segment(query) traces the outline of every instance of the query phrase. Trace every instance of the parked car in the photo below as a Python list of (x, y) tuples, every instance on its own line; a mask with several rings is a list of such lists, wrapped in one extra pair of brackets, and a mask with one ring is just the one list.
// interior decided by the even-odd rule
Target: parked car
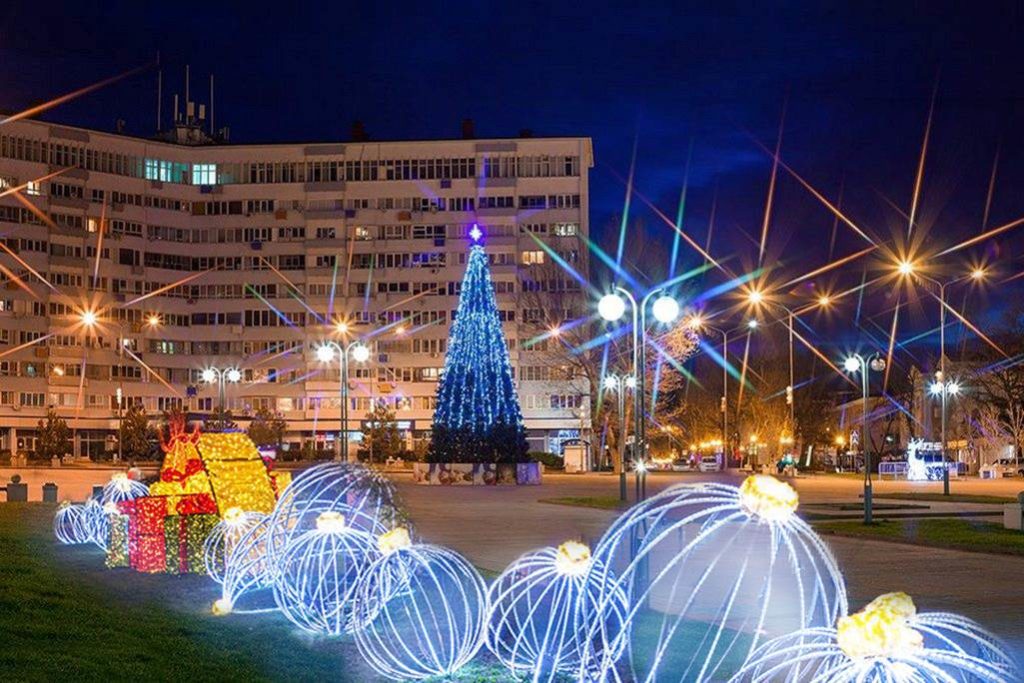
[(1001, 458), (993, 463), (980, 467), (980, 474), (981, 478), (1000, 478), (1018, 476), (1024, 476), (1024, 461), (1019, 461), (1012, 458)]
[(721, 470), (721, 466), (719, 458), (717, 455), (705, 455), (701, 457), (699, 465), (699, 472), (717, 472)]

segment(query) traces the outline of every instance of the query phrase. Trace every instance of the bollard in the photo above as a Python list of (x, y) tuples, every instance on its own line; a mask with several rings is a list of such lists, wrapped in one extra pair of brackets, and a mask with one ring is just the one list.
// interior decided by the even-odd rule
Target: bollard
[(56, 503), (58, 499), (58, 488), (56, 484), (52, 482), (47, 482), (42, 485), (42, 499), (44, 503)]
[(102, 485), (94, 485), (92, 488), (92, 493), (91, 497), (97, 500), (102, 499), (104, 486)]
[(11, 477), (10, 483), (6, 486), (8, 502), (27, 502), (28, 498), (28, 489), (27, 484), (21, 482), (21, 476), (16, 474)]

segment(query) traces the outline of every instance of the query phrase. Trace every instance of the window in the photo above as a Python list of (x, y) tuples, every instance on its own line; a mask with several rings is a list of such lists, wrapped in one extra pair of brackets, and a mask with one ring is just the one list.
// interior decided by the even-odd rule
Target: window
[(20, 405), (26, 407), (43, 407), (45, 404), (45, 393), (25, 392), (20, 392)]
[(336, 228), (332, 227), (318, 227), (316, 230), (316, 239), (336, 239)]
[(194, 164), (192, 168), (192, 185), (215, 185), (217, 182), (217, 168), (216, 164), (210, 164)]
[(553, 226), (553, 233), (557, 236), (576, 236), (579, 232), (579, 225), (576, 223), (555, 223)]
[(42, 194), (41, 189), (40, 183), (36, 181), (29, 181), (26, 186), (25, 193), (28, 195), (38, 196)]
[(543, 264), (545, 261), (545, 253), (539, 249), (535, 251), (526, 251), (522, 252), (522, 265), (532, 265)]

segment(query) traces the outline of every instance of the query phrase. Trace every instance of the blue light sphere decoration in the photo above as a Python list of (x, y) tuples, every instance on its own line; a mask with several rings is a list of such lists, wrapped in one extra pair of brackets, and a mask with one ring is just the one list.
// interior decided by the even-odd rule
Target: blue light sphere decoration
[[(584, 614), (601, 614), (613, 623), (606, 625), (606, 630), (620, 630), (628, 612), (626, 597), (622, 591), (613, 589), (613, 598), (604, 612), (597, 611), (602, 596), (597, 585), (589, 580), (595, 565), (589, 547), (581, 542), (569, 541), (556, 548), (547, 548), (525, 554), (509, 565), (492, 585), (490, 591), (491, 607), (487, 630), (487, 646), (517, 679), (528, 675), (532, 681), (552, 681), (559, 677), (586, 673), (589, 680), (594, 672), (580, 672), (583, 635), (597, 631), (584, 622)], [(589, 603), (589, 608), (584, 611), (583, 603)]]
[(912, 599), (904, 593), (890, 593), (877, 598), (858, 613), (841, 618), (835, 627), (820, 627), (801, 630), (770, 641), (760, 647), (733, 680), (754, 683), (801, 683), (805, 681), (845, 681), (861, 683), (1002, 683), (1024, 680), (1024, 675), (1005, 644), (970, 620), (951, 613), (918, 613)]
[[(753, 651), (766, 640), (806, 628), (832, 626), (848, 609), (844, 582), (830, 549), (795, 512), (799, 502), (795, 490), (771, 476), (753, 475), (739, 487), (714, 482), (677, 485), (631, 508), (610, 527), (594, 551), (594, 568), (590, 578), (602, 595), (595, 614), (586, 602), (582, 608), (590, 630), (585, 639), (581, 670), (598, 672), (598, 680), (720, 680), (744, 666)], [(630, 608), (622, 628), (603, 616), (619, 606), (619, 590), (626, 595)]]
[(303, 630), (320, 635), (337, 636), (352, 632), (355, 627), (355, 605), (354, 596), (358, 582), (369, 567), (380, 555), (375, 537), (349, 524), (343, 514), (329, 510), (318, 515), (315, 528), (290, 541), (279, 557), (273, 584), (275, 602), (289, 620)]
[[(276, 611), (277, 606), (273, 593), (273, 578), (265, 545), (269, 537), (269, 515), (246, 512), (239, 521), (236, 529), (225, 529), (225, 536), (229, 541), (224, 543), (223, 570), (220, 581), (221, 587), (221, 597), (214, 602), (212, 610), (215, 615), (224, 615), (232, 613), (258, 613)], [(213, 570), (217, 571), (216, 548), (208, 551), (204, 545), (204, 560), (208, 560), (207, 571), (212, 570), (208, 559), (212, 554)], [(230, 541), (236, 533), (237, 539)]]
[(86, 524), (84, 506), (64, 501), (59, 506), (54, 518), (53, 527), (56, 538), (62, 544), (84, 544), (92, 541), (91, 528)]
[[(240, 508), (234, 507), (227, 510), (221, 520), (205, 538), (203, 549), (204, 564), (208, 575), (219, 584), (224, 584), (227, 559), (231, 556), (235, 547), (239, 542), (253, 527), (267, 519), (268, 515), (258, 512), (245, 511)], [(265, 545), (261, 551), (265, 555)]]
[(423, 544), (397, 543), (380, 547), (386, 553), (368, 569), (360, 582), (356, 596), (359, 612), (355, 639), (360, 652), (371, 667), (388, 680), (416, 679), (452, 675), (473, 658), (482, 645), (489, 605), (486, 586), (478, 571), (460, 555), (446, 548)]
[(301, 472), (282, 493), (272, 513), (267, 541), (267, 551), (273, 567), (277, 565), (285, 548), (291, 541), (316, 528), (319, 516), (325, 512), (337, 512), (345, 517), (346, 525), (375, 537), (407, 523), (392, 482), (377, 471), (357, 463), (324, 463)]
[(82, 508), (83, 521), (89, 535), (89, 541), (105, 551), (109, 542), (110, 528), (109, 515), (119, 513), (115, 503), (102, 504), (96, 498), (89, 498)]
[(110, 503), (117, 503), (149, 495), (149, 488), (141, 482), (130, 479), (125, 473), (119, 472), (112, 475), (110, 480), (103, 488), (99, 501), (102, 505)]

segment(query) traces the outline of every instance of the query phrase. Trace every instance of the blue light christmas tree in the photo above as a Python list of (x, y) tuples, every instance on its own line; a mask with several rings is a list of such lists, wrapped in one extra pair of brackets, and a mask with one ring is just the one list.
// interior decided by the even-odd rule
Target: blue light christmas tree
[(475, 224), (469, 234), (473, 241), (449, 341), (443, 373), (438, 386), (431, 445), (428, 454), (429, 462), (495, 462), (510, 463), (526, 461), (528, 448), (520, 407), (514, 386), (513, 373), (491, 282), (487, 255), (479, 243), (483, 233)]

